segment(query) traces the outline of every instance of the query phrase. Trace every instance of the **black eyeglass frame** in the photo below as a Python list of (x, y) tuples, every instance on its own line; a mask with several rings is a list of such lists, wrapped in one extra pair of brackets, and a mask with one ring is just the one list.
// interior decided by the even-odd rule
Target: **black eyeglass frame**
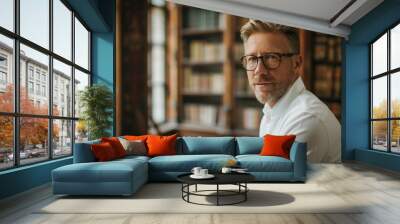
[[(298, 55), (298, 53), (285, 53), (272, 52), (268, 53), (265, 53), (259, 56), (251, 55), (245, 55), (241, 57), (241, 59), (242, 67), (247, 71), (253, 71), (257, 68), (259, 61), (260, 60), (261, 60), (265, 68), (272, 70), (275, 69), (279, 68), (279, 67), (281, 63), (282, 57), (291, 57), (295, 55)], [(274, 55), (278, 57), (279, 59), (277, 66), (273, 67), (268, 67), (263, 59), (266, 55)], [(255, 67), (253, 68), (255, 69), (248, 69), (244, 62), (245, 62), (245, 58), (252, 56), (250, 57), (255, 57), (257, 58), (257, 62)]]

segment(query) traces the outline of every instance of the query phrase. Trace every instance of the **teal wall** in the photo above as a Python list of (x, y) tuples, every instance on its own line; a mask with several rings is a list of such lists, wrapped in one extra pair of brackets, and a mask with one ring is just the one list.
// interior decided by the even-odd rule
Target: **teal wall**
[[(105, 83), (114, 93), (114, 36), (115, 0), (89, 0), (85, 1), (79, 0), (66, 0), (80, 16), (92, 31), (92, 36), (91, 40), (92, 46), (92, 65), (91, 69), (93, 74), (92, 79), (93, 83)], [(62, 166), (72, 163), (72, 157), (60, 159), (17, 168), (0, 172), (0, 199), (22, 192), (47, 183), (51, 181), (51, 171), (56, 168)], [(110, 132), (112, 133), (114, 128), (110, 126)]]
[(371, 42), (390, 27), (400, 21), (400, 0), (386, 0), (351, 27), (351, 34), (348, 41), (345, 44), (344, 76), (343, 109), (342, 135), (343, 145), (342, 156), (344, 160), (355, 160), (393, 170), (400, 170), (400, 156), (395, 155), (382, 152), (373, 151), (369, 149), (370, 134), (369, 111), (370, 100), (369, 95), (369, 43)]

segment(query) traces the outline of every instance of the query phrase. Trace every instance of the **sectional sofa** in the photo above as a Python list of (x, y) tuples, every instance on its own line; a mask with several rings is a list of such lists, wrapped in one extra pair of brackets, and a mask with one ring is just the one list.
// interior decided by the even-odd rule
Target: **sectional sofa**
[(179, 137), (176, 143), (177, 155), (159, 156), (151, 158), (146, 156), (129, 156), (116, 160), (104, 162), (96, 162), (91, 150), (90, 144), (100, 143), (97, 141), (93, 141), (75, 144), (75, 149), (72, 164), (60, 167), (52, 171), (52, 185), (54, 194), (83, 195), (132, 195), (142, 186), (149, 181), (155, 182), (168, 181), (175, 181), (178, 175), (189, 172), (194, 167), (200, 166), (208, 169), (212, 172), (217, 172), (232, 159), (236, 160), (241, 168), (247, 168), (249, 172), (255, 176), (256, 181), (265, 182), (304, 182), (306, 178), (306, 144), (297, 142), (292, 145), (289, 159), (273, 156), (262, 156), (258, 155), (263, 145), (263, 138), (254, 137)]

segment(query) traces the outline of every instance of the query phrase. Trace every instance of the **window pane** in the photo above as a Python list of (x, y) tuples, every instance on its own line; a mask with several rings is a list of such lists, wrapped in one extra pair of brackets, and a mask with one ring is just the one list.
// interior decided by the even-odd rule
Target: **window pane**
[(86, 69), (89, 69), (89, 33), (86, 29), (80, 22), (76, 17), (75, 19), (75, 63)]
[(395, 120), (391, 121), (391, 151), (393, 152), (400, 153), (400, 120)]
[(20, 120), (20, 163), (23, 164), (33, 163), (38, 161), (45, 160), (49, 158), (48, 149), (48, 119), (23, 117)]
[(55, 59), (53, 61), (53, 115), (67, 117), (72, 117), (72, 77), (71, 73), (72, 71), (71, 66), (65, 64)]
[(7, 168), (12, 167), (14, 163), (13, 148), (13, 118), (9, 116), (0, 116), (0, 166), (0, 170), (3, 169)]
[(82, 120), (79, 120), (75, 122), (75, 143), (79, 142), (83, 142), (88, 140), (88, 131), (87, 127), (86, 122)]
[(387, 121), (373, 121), (372, 123), (372, 127), (373, 137), (372, 135), (373, 143), (373, 149), (381, 150), (383, 151), (387, 151)]
[(48, 48), (49, 42), (49, 0), (34, 0), (36, 1), (28, 0), (20, 0), (20, 29), (21, 35), (29, 40), (38, 44), (45, 48)]
[(387, 77), (385, 76), (380, 78), (373, 80), (373, 88), (372, 90), (373, 94), (373, 114), (372, 118), (387, 118)]
[(394, 69), (400, 67), (400, 24), (391, 30), (391, 69)]
[(53, 157), (58, 157), (72, 154), (72, 121), (70, 120), (53, 120), (53, 135), (52, 133), (53, 141)]
[(391, 75), (391, 116), (394, 117), (400, 118), (400, 76), (400, 72), (398, 72), (396, 73)]
[(72, 42), (71, 44), (72, 32), (72, 23), (71, 25), (72, 12), (59, 0), (53, 0), (53, 18), (54, 16), (53, 25), (53, 51), (71, 61)]
[(13, 21), (14, 13), (14, 5), (13, 7), (14, 1), (12, 0), (1, 0), (0, 3), (0, 26), (7, 29), (11, 31), (14, 31), (14, 25)]
[(88, 87), (89, 83), (89, 75), (80, 71), (81, 70), (75, 69), (75, 117), (79, 117), (81, 113), (81, 108), (79, 107), (80, 99), (80, 92), (84, 90), (87, 85)]
[(2, 35), (0, 35), (0, 111), (5, 112), (14, 112), (14, 84), (13, 61), (13, 40)]
[(36, 114), (47, 115), (48, 113), (49, 96), (48, 91), (48, 63), (49, 59), (48, 56), (33, 49), (21, 44), (20, 63), (20, 109), (22, 113), (29, 114)]
[(387, 34), (385, 34), (374, 43), (373, 44), (372, 49), (373, 47), (372, 67), (373, 65), (373, 76), (387, 71)]

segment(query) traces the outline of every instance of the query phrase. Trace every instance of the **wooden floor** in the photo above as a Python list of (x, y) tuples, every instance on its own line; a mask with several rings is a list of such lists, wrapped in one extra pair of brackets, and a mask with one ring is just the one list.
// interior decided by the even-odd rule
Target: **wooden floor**
[(0, 223), (26, 223), (30, 224), (71, 223), (83, 223), (127, 224), (131, 223), (144, 224), (178, 224), (182, 223), (205, 224), (217, 224), (224, 223), (235, 224), (244, 223), (248, 224), (259, 223), (302, 223), (306, 224), (321, 223), (359, 223), (400, 224), (400, 174), (390, 172), (356, 163), (346, 163), (342, 164), (324, 164), (312, 165), (308, 175), (308, 182), (316, 183), (325, 187), (347, 201), (361, 201), (366, 204), (361, 213), (353, 214), (150, 214), (37, 214), (32, 212), (55, 199), (48, 184), (28, 192), (0, 201)]

